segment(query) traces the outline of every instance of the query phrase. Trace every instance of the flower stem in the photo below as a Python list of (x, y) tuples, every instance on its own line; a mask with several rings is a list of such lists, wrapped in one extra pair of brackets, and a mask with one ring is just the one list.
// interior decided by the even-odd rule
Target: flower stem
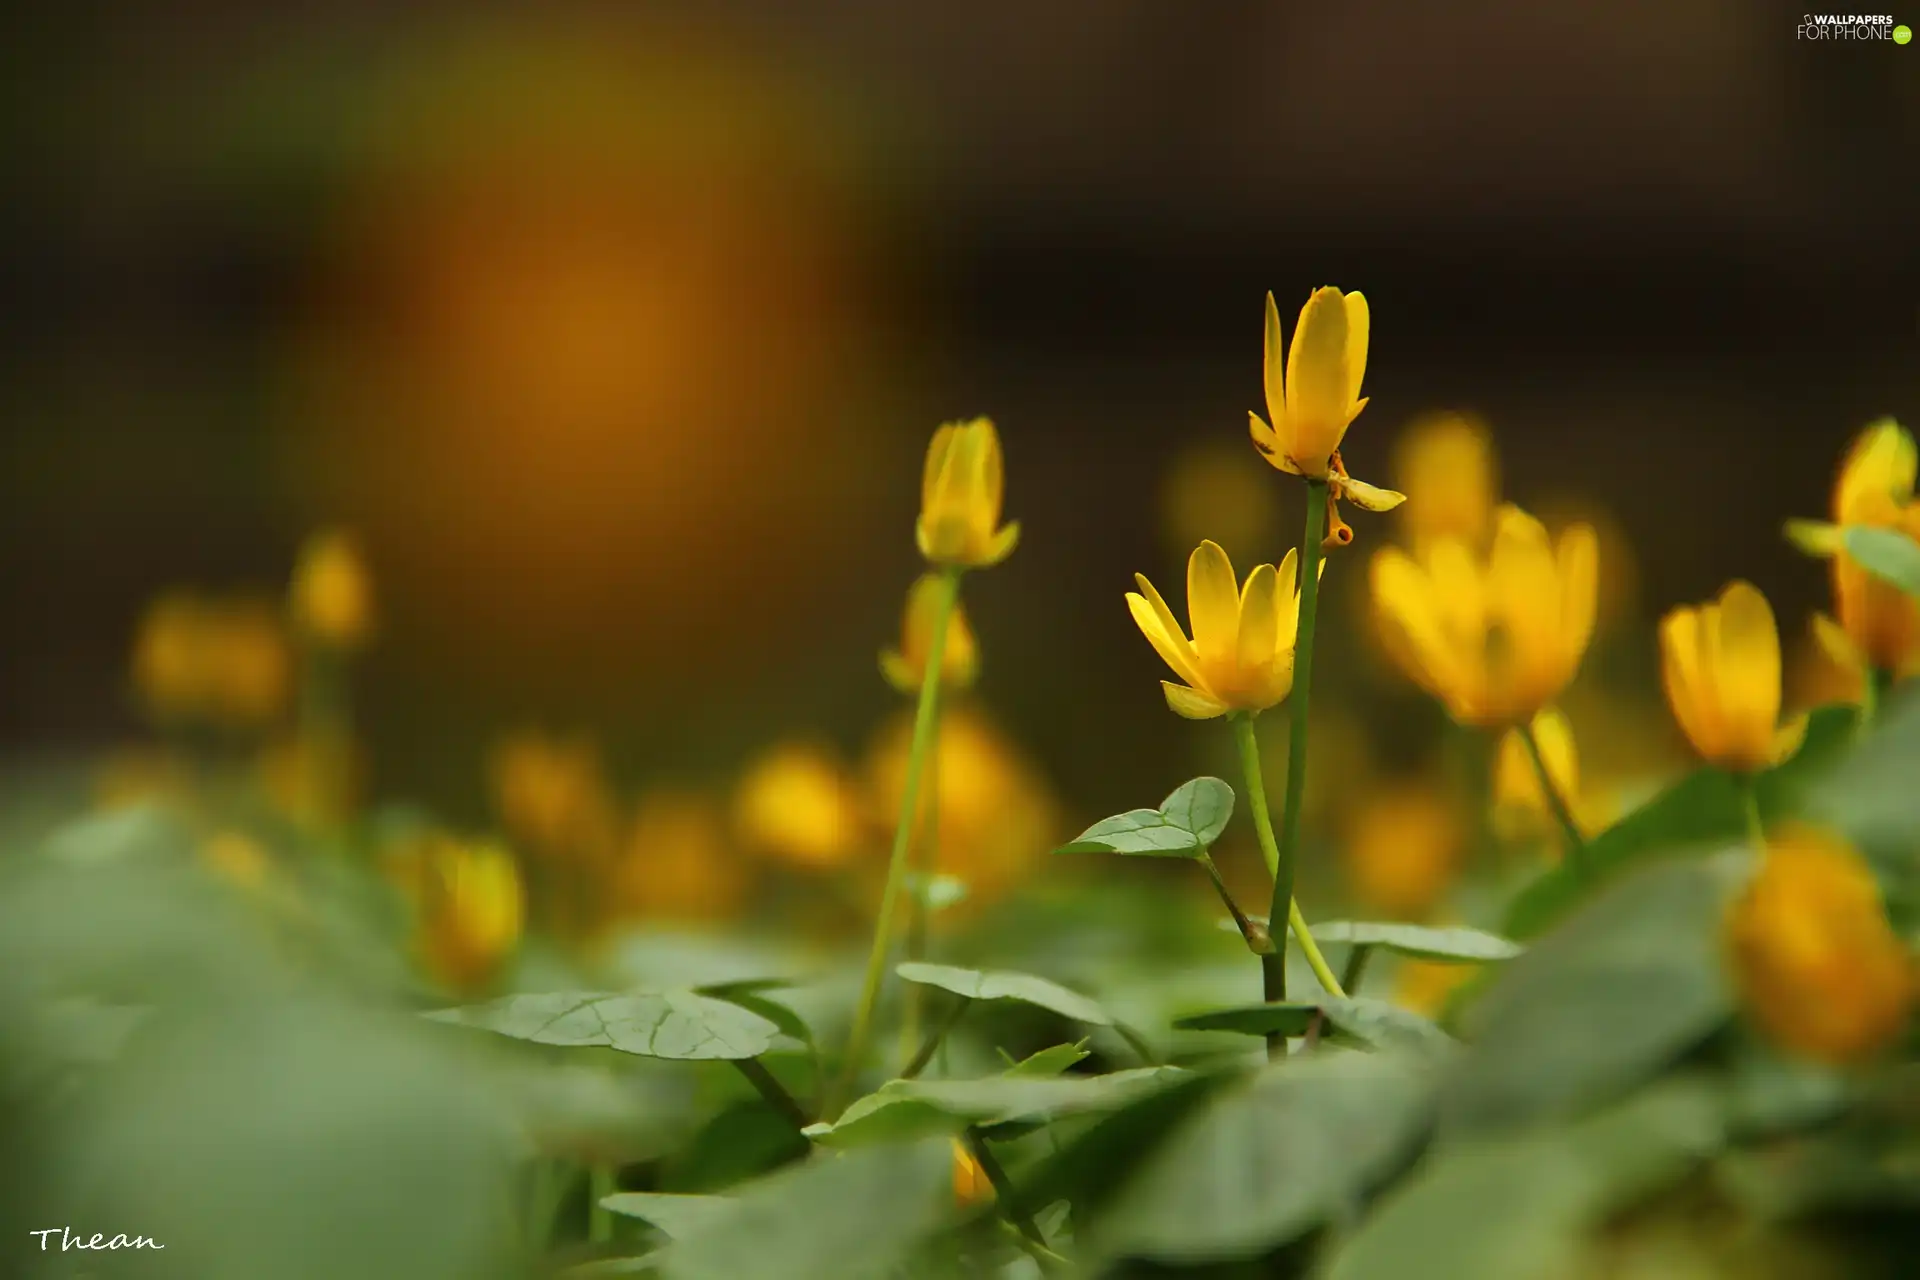
[(969, 997), (957, 997), (946, 1016), (935, 1025), (912, 1058), (902, 1070), (899, 1078), (910, 1079), (916, 1078), (932, 1059), (949, 1031), (956, 1025), (972, 1002)]
[(1275, 948), (1271, 934), (1266, 926), (1250, 919), (1242, 910), (1232, 896), (1209, 852), (1202, 851), (1198, 860), (1207, 872), (1218, 895), (1232, 917), (1252, 953), (1261, 956), (1271, 954)]
[(959, 597), (961, 569), (948, 567), (939, 576), (930, 641), (913, 727), (896, 829), (860, 999), (857, 1007), (837, 1088), (830, 1094), (827, 1114), (834, 1116), (857, 1079), (862, 1065), (886, 971), (886, 962), (893, 940), (895, 912), (905, 876), (914, 821), (917, 815), (920, 786), (935, 740), (940, 682), (951, 619)]
[(1756, 853), (1763, 851), (1765, 847), (1764, 829), (1759, 809), (1757, 775), (1750, 775), (1743, 780), (1742, 788), (1743, 810), (1747, 828), (1747, 835)]
[[(933, 877), (936, 873), (940, 791), (939, 752), (935, 750), (926, 765), (927, 814), (921, 825), (920, 835), (911, 852), (909, 874), (908, 913), (904, 949), (907, 961), (921, 961), (926, 957), (930, 912), (929, 897)], [(905, 991), (901, 1043), (904, 1054), (918, 1041), (920, 1018), (925, 1000), (924, 988), (918, 984), (909, 984)]]
[(1581, 876), (1587, 875), (1590, 869), (1586, 860), (1586, 843), (1573, 817), (1566, 798), (1562, 796), (1549, 770), (1531, 721), (1520, 724), (1519, 730), (1532, 762), (1543, 796), (1564, 833), (1568, 861)]
[(604, 1207), (603, 1200), (618, 1189), (614, 1166), (604, 1163), (595, 1163), (589, 1170), (589, 1240), (594, 1243), (602, 1243), (612, 1239), (613, 1224), (611, 1211)]
[(798, 1130), (806, 1128), (809, 1123), (805, 1111), (794, 1097), (758, 1059), (733, 1059), (733, 1064), (775, 1110)]

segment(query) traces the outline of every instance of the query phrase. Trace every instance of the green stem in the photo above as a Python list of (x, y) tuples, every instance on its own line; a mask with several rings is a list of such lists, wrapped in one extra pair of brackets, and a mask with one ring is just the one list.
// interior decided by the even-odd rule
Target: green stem
[(589, 1240), (593, 1243), (603, 1243), (611, 1240), (613, 1233), (612, 1213), (602, 1203), (605, 1198), (615, 1193), (617, 1189), (616, 1169), (611, 1164), (595, 1163), (589, 1170)]
[(1743, 780), (1742, 789), (1743, 811), (1746, 822), (1748, 838), (1757, 854), (1765, 849), (1765, 836), (1759, 808), (1757, 775), (1750, 775)]
[(1566, 842), (1567, 861), (1579, 875), (1584, 876), (1589, 872), (1586, 857), (1586, 843), (1571, 812), (1566, 797), (1562, 796), (1549, 770), (1531, 721), (1519, 725), (1519, 731), (1528, 751), (1542, 792), (1552, 813), (1562, 829)]
[(1252, 953), (1261, 956), (1271, 954), (1274, 950), (1273, 940), (1266, 926), (1247, 917), (1232, 896), (1208, 851), (1203, 851), (1197, 859), (1209, 875), (1212, 885), (1233, 919)]
[[(906, 960), (921, 961), (926, 958), (930, 912), (928, 899), (933, 878), (937, 871), (937, 850), (940, 797), (939, 753), (936, 749), (927, 763), (927, 815), (922, 825), (919, 839), (911, 853), (910, 878), (913, 882), (908, 897), (908, 917), (904, 947)], [(920, 1018), (925, 1000), (925, 989), (919, 984), (909, 984), (905, 991), (901, 1041), (903, 1053), (918, 1040)]]
[(798, 1130), (806, 1128), (810, 1123), (804, 1110), (796, 1099), (757, 1058), (733, 1059), (733, 1064), (775, 1110)]
[(1357, 991), (1365, 973), (1373, 951), (1373, 946), (1364, 944), (1356, 944), (1351, 948), (1341, 979), (1341, 985), (1349, 992)]
[(932, 1059), (948, 1033), (958, 1022), (972, 1002), (971, 998), (962, 996), (956, 999), (943, 1019), (934, 1026), (914, 1056), (902, 1070), (900, 1079), (913, 1079), (921, 1073)]
[(1299, 943), (1313, 973), (1328, 994), (1339, 999), (1347, 998), (1345, 987), (1334, 974), (1312, 935), (1296, 900), (1289, 902), (1289, 928)]
[(959, 596), (961, 569), (950, 567), (941, 572), (932, 623), (932, 634), (914, 720), (899, 814), (860, 999), (852, 1025), (842, 1071), (829, 1100), (828, 1114), (835, 1114), (859, 1076), (885, 976), (887, 958), (892, 945), (896, 907), (907, 867), (913, 824), (918, 811), (920, 784), (935, 741), (939, 691), (950, 623)]
[(1115, 1021), (1112, 1028), (1140, 1059), (1143, 1065), (1150, 1067), (1162, 1065), (1157, 1055), (1139, 1032), (1125, 1023)]
[(1031, 1215), (1017, 1203), (1011, 1181), (984, 1137), (977, 1129), (969, 1127), (964, 1140), (994, 1189), (999, 1210), (1018, 1230), (1021, 1236), (1041, 1252), (1034, 1255), (1045, 1270), (1048, 1266), (1048, 1259), (1058, 1259), (1058, 1255), (1051, 1250)]

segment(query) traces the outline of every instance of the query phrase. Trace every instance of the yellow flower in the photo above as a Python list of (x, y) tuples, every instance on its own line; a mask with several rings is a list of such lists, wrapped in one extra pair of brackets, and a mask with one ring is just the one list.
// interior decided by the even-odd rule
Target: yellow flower
[(623, 910), (641, 918), (683, 921), (709, 921), (729, 918), (737, 912), (748, 887), (747, 876), (727, 843), (723, 811), (713, 799), (701, 794), (656, 789), (642, 795), (637, 804), (625, 855), (618, 870), (616, 889)]
[(1400, 1005), (1430, 1018), (1436, 1017), (1444, 1011), (1453, 992), (1478, 973), (1480, 966), (1420, 960), (1406, 960), (1399, 965), (1396, 974), (1394, 999)]
[[(883, 676), (897, 690), (908, 695), (919, 692), (932, 646), (938, 595), (943, 588), (939, 574), (923, 574), (910, 590), (904, 614), (901, 649), (884, 651), (879, 658)], [(942, 689), (964, 689), (971, 686), (978, 672), (978, 649), (961, 605), (956, 601), (951, 615), (941, 669)]]
[(922, 508), (916, 526), (916, 542), (924, 558), (937, 565), (967, 568), (989, 567), (1003, 561), (1017, 546), (1020, 529), (1017, 521), (998, 528), (1003, 498), (1004, 466), (1000, 444), (992, 421), (982, 416), (969, 422), (944, 424), (936, 431), (928, 450), (924, 466)]
[(424, 836), (414, 855), (420, 860), (411, 877), (418, 914), (416, 943), (422, 960), (431, 975), (452, 990), (467, 994), (484, 988), (517, 945), (523, 928), (525, 904), (521, 879), (512, 855), (492, 842), (469, 842), (442, 835)]
[(175, 592), (157, 599), (144, 615), (136, 637), (133, 666), (135, 686), (154, 714), (170, 719), (188, 719), (240, 727), (254, 726), (274, 718), (285, 706), (290, 685), (290, 662), (286, 639), (275, 611), (263, 601), (250, 598), (210, 599)]
[(1860, 526), (1895, 529), (1920, 540), (1920, 500), (1915, 500), (1916, 448), (1913, 438), (1891, 418), (1871, 424), (1855, 441), (1845, 458), (1833, 493), (1833, 524), (1798, 520), (1789, 522), (1788, 534), (1805, 551), (1831, 559), (1836, 609), (1841, 625), (1872, 666), (1904, 678), (1920, 673), (1920, 600), (1869, 574), (1843, 550), (1842, 535), (1847, 527)]
[(735, 792), (733, 804), (734, 823), (742, 839), (754, 850), (803, 868), (824, 869), (843, 865), (862, 849), (864, 834), (857, 793), (837, 755), (821, 745), (791, 741), (769, 749), (750, 765)]
[[(1558, 833), (1559, 827), (1539, 780), (1538, 772), (1518, 726), (1507, 730), (1500, 742), (1494, 769), (1492, 818), (1495, 831), (1503, 840), (1515, 841)], [(1573, 810), (1577, 826), (1587, 826), (1581, 819), (1579, 758), (1568, 719), (1557, 708), (1547, 707), (1535, 715), (1531, 725), (1557, 794)]]
[(1189, 558), (1187, 578), (1191, 641), (1157, 590), (1144, 575), (1135, 575), (1140, 592), (1126, 594), (1132, 616), (1152, 646), (1185, 683), (1162, 682), (1168, 707), (1188, 719), (1208, 719), (1233, 711), (1260, 712), (1282, 701), (1291, 690), (1298, 610), (1296, 553), (1291, 549), (1279, 566), (1257, 564), (1242, 589), (1226, 552), (1212, 541), (1203, 541)]
[(1352, 537), (1337, 515), (1337, 501), (1346, 498), (1371, 511), (1387, 511), (1405, 501), (1405, 495), (1351, 479), (1340, 461), (1339, 450), (1347, 428), (1367, 403), (1359, 394), (1366, 366), (1371, 314), (1362, 293), (1343, 294), (1336, 287), (1315, 289), (1301, 309), (1290, 349), (1283, 358), (1282, 328), (1273, 294), (1266, 299), (1263, 367), (1264, 391), (1271, 423), (1250, 411), (1250, 433), (1255, 447), (1276, 469), (1329, 482), (1328, 544), (1343, 545)]
[(1784, 679), (1784, 692), (1790, 705), (1802, 710), (1837, 704), (1860, 704), (1867, 694), (1870, 678), (1865, 659), (1844, 629), (1827, 614), (1817, 613), (1811, 616), (1808, 631)]
[(1749, 583), (1730, 582), (1716, 602), (1671, 610), (1661, 625), (1663, 682), (1673, 714), (1697, 753), (1708, 763), (1736, 772), (1754, 772), (1777, 764), (1796, 750), (1807, 726), (1804, 717), (1779, 725), (1782, 694), (1781, 651), (1773, 613), (1764, 596)]
[(494, 805), (508, 833), (532, 852), (548, 858), (588, 862), (600, 861), (611, 855), (617, 842), (616, 806), (596, 747), (587, 737), (556, 737), (533, 731), (512, 734), (495, 746), (489, 761)]
[(1727, 934), (1732, 966), (1747, 1008), (1764, 1032), (1788, 1052), (1841, 1066), (1869, 1057), (1895, 1040), (1904, 1028), (1916, 991), (1912, 956), (1889, 924), (1873, 874), (1855, 851), (1833, 835), (1803, 826), (1772, 836), (1758, 874), (1729, 911)]
[(337, 649), (358, 648), (369, 639), (375, 622), (371, 582), (356, 539), (342, 530), (325, 530), (310, 537), (300, 551), (290, 587), (290, 611), (298, 631), (319, 643)]
[(986, 1203), (994, 1199), (996, 1193), (982, 1166), (961, 1140), (956, 1137), (953, 1141), (953, 1193), (956, 1204), (963, 1209)]
[(1422, 919), (1430, 913), (1452, 882), (1464, 848), (1465, 827), (1456, 806), (1444, 792), (1425, 783), (1380, 783), (1355, 803), (1346, 841), (1346, 868), (1355, 896), (1368, 908), (1392, 917)]
[(1423, 416), (1410, 425), (1395, 444), (1392, 469), (1396, 486), (1414, 499), (1402, 512), (1409, 543), (1417, 552), (1438, 539), (1457, 539), (1477, 549), (1485, 546), (1491, 535), (1499, 491), (1498, 461), (1490, 431), (1480, 419), (1460, 413), (1446, 412)]
[(244, 888), (257, 888), (266, 878), (271, 861), (257, 842), (242, 833), (227, 831), (212, 836), (201, 847), (202, 859), (217, 873)]
[(1418, 559), (1397, 548), (1381, 549), (1371, 562), (1371, 591), (1385, 646), (1406, 675), (1443, 702), (1456, 722), (1483, 727), (1509, 726), (1526, 721), (1560, 694), (1577, 670), (1593, 629), (1597, 579), (1596, 546), (1592, 528), (1574, 524), (1554, 544), (1537, 520), (1509, 503), (1498, 510), (1491, 549), (1483, 558), (1457, 539), (1437, 541)]

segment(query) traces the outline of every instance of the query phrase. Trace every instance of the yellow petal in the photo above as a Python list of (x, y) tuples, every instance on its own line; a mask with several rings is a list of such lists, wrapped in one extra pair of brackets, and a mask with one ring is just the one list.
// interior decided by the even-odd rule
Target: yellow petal
[(1840, 526), (1819, 521), (1798, 518), (1787, 520), (1784, 530), (1788, 540), (1804, 553), (1819, 558), (1830, 558), (1843, 551), (1844, 531)]
[(1578, 523), (1563, 529), (1556, 551), (1556, 568), (1560, 583), (1561, 617), (1561, 644), (1570, 661), (1577, 663), (1591, 639), (1597, 612), (1599, 580), (1597, 532), (1590, 524)]
[(1803, 745), (1809, 722), (1809, 714), (1801, 713), (1779, 726), (1770, 743), (1769, 756), (1770, 766), (1778, 766), (1793, 757)]
[(1201, 543), (1190, 556), (1188, 567), (1188, 609), (1193, 641), (1201, 671), (1208, 672), (1231, 666), (1238, 633), (1239, 592), (1231, 562), (1224, 550), (1210, 540)]
[(1715, 718), (1706, 707), (1712, 690), (1705, 686), (1699, 662), (1700, 617), (1697, 610), (1677, 607), (1664, 618), (1660, 627), (1663, 683), (1670, 709), (1695, 751), (1704, 758), (1712, 759), (1720, 752)]
[(1390, 652), (1408, 677), (1434, 695), (1450, 699), (1458, 694), (1462, 678), (1458, 660), (1435, 610), (1433, 586), (1420, 568), (1401, 549), (1388, 547), (1377, 553), (1369, 564), (1371, 593)]
[(940, 480), (960, 426), (955, 422), (938, 427), (930, 442), (924, 463), (922, 505), (923, 512), (934, 509), (940, 486)]
[[(1276, 645), (1291, 651), (1296, 641), (1298, 614), (1298, 554), (1296, 549), (1290, 548), (1277, 567), (1275, 589), (1278, 612), (1278, 627)], [(1319, 564), (1322, 570), (1325, 564), (1324, 558)]]
[(1283, 424), (1286, 419), (1286, 398), (1284, 381), (1283, 346), (1282, 329), (1273, 293), (1269, 291), (1266, 297), (1264, 330), (1263, 375), (1264, 389), (1268, 414), (1275, 424)]
[[(1152, 599), (1133, 593), (1128, 593), (1126, 599), (1135, 622), (1163, 660), (1182, 680), (1195, 685), (1203, 684), (1189, 643), (1174, 623), (1163, 602), (1158, 602), (1157, 592)], [(1154, 589), (1141, 577), (1141, 584), (1149, 593)]]
[(1359, 397), (1367, 361), (1370, 332), (1370, 308), (1363, 294), (1354, 291), (1344, 297), (1347, 325), (1347, 338), (1345, 355), (1348, 377), (1347, 399), (1356, 406), (1352, 412), (1356, 415), (1365, 402)]
[(1285, 473), (1299, 475), (1299, 470), (1289, 457), (1277, 433), (1256, 413), (1249, 411), (1250, 435), (1257, 451), (1272, 465)]
[(1825, 613), (1815, 613), (1811, 621), (1811, 628), (1817, 643), (1829, 661), (1853, 680), (1863, 682), (1869, 677), (1864, 656), (1844, 629)]
[(1276, 572), (1273, 566), (1261, 563), (1250, 574), (1240, 598), (1237, 641), (1237, 667), (1244, 673), (1270, 670), (1279, 646), (1280, 611)]
[(1346, 356), (1348, 335), (1347, 312), (1338, 289), (1329, 287), (1316, 290), (1303, 308), (1292, 341), (1286, 371), (1287, 417), (1295, 461), (1310, 474), (1325, 474), (1327, 457), (1337, 447), (1351, 412)]
[(917, 693), (919, 686), (919, 671), (897, 650), (885, 650), (880, 655), (880, 669), (884, 678), (891, 687), (904, 694)]
[(1883, 523), (1890, 508), (1898, 508), (1911, 498), (1916, 478), (1916, 452), (1914, 439), (1892, 419), (1882, 419), (1867, 427), (1854, 442), (1844, 462), (1835, 493), (1834, 517), (1838, 524)]
[(1366, 510), (1374, 512), (1382, 512), (1392, 510), (1406, 501), (1406, 495), (1400, 492), (1378, 487), (1349, 477), (1341, 482), (1344, 497)]
[(1000, 563), (1010, 556), (1019, 543), (1021, 532), (1020, 522), (1013, 521), (1000, 528), (987, 545), (984, 555), (974, 567), (979, 568), (991, 567)]
[(1201, 691), (1185, 686), (1163, 681), (1162, 685), (1167, 705), (1175, 714), (1187, 719), (1200, 720), (1215, 718), (1226, 713), (1229, 708), (1223, 703)]
[(1781, 655), (1775, 618), (1764, 596), (1748, 582), (1734, 581), (1723, 592), (1720, 598), (1716, 683), (1719, 691), (1722, 717), (1732, 747), (1757, 765), (1766, 762), (1778, 719), (1781, 694)]
[(978, 504), (982, 526), (988, 528), (997, 523), (1004, 499), (1004, 455), (995, 427), (990, 418), (980, 417), (969, 424), (969, 429), (977, 435), (980, 460), (978, 466), (977, 487), (972, 500)]

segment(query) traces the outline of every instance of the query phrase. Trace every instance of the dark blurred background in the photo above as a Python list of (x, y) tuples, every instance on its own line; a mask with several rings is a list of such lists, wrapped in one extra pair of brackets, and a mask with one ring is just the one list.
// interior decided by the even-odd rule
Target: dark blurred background
[[(675, 6), (208, 3), (32, 5), (0, 48), (10, 186), (0, 216), (5, 298), (4, 462), (0, 464), (0, 747), (18, 759), (104, 748), (140, 736), (125, 672), (133, 625), (154, 593), (173, 586), (280, 588), (299, 537), (321, 523), (357, 529), (380, 588), (383, 627), (358, 699), (377, 790), (477, 810), (485, 745), (502, 727), (533, 722), (595, 731), (627, 774), (724, 772), (765, 737), (817, 731), (853, 748), (897, 701), (873, 670), (917, 565), (910, 533), (924, 441), (939, 421), (986, 412), (1000, 423), (1021, 550), (967, 588), (986, 663), (980, 698), (1034, 751), (1076, 815), (1095, 816), (1161, 795), (1203, 733), (1170, 720), (1155, 682), (1164, 674), (1121, 604), (1136, 569), (1172, 588), (1193, 536), (1167, 486), (1213, 459), (1236, 557), (1275, 559), (1296, 540), (1302, 495), (1245, 445), (1245, 411), (1260, 406), (1260, 313), (1270, 288), (1288, 319), (1314, 285), (1364, 290), (1373, 304), (1370, 405), (1348, 438), (1353, 473), (1385, 484), (1391, 440), (1418, 412), (1454, 406), (1484, 414), (1500, 443), (1504, 492), (1527, 507), (1607, 510), (1637, 559), (1610, 660), (1658, 708), (1652, 619), (1741, 575), (1762, 586), (1795, 636), (1827, 587), (1778, 535), (1785, 516), (1821, 514), (1844, 442), (1877, 414), (1920, 421), (1919, 49), (1796, 42), (1797, 10), (1745, 0), (1007, 4), (727, 3)], [(1324, 689), (1348, 689), (1391, 756), (1401, 718), (1425, 717), (1360, 645), (1340, 645), (1319, 666)], [(1358, 514), (1356, 545), (1327, 574), (1336, 625), (1361, 617), (1365, 553), (1393, 537), (1393, 518)]]

